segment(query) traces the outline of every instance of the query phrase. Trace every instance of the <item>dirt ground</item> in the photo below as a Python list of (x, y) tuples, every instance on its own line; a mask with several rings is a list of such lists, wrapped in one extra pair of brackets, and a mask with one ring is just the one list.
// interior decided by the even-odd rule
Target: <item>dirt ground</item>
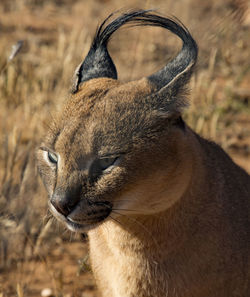
[(98, 296), (93, 278), (88, 266), (83, 262), (87, 254), (87, 244), (80, 241), (78, 242), (65, 242), (53, 248), (53, 249), (45, 258), (31, 259), (29, 261), (21, 262), (11, 267), (7, 270), (2, 272), (0, 278), (0, 288), (2, 292), (4, 292), (3, 296), (32, 296), (37, 297), (49, 290), (51, 296), (64, 296), (68, 297), (72, 296), (91, 297), (96, 297)]
[[(21, 297), (55, 296), (66, 297), (99, 297), (88, 263), (88, 248), (86, 240), (66, 232), (47, 214), (46, 195), (35, 168), (34, 153), (44, 134), (51, 115), (59, 109), (67, 98), (71, 78), (75, 68), (86, 54), (97, 25), (113, 11), (123, 8), (156, 8), (165, 15), (176, 15), (191, 31), (198, 43), (200, 51), (198, 65), (190, 85), (190, 107), (184, 117), (188, 124), (198, 133), (219, 143), (230, 155), (234, 161), (250, 173), (250, 9), (248, 0), (216, 0), (145, 1), (83, 0), (56, 1), (48, 0), (1, 0), (0, 5), (0, 297), (16, 296)], [(148, 28), (117, 34), (110, 45), (110, 50), (118, 69), (119, 78), (125, 81), (135, 79), (151, 73), (159, 68), (177, 52), (179, 44), (173, 36), (159, 30)], [(19, 40), (23, 40), (23, 47), (13, 60), (8, 61), (12, 47)]]

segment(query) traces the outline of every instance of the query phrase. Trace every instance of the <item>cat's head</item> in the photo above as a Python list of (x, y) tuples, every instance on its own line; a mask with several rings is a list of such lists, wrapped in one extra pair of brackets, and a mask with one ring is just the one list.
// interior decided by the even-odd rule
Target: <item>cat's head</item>
[[(185, 151), (185, 125), (180, 115), (186, 104), (184, 98), (185, 86), (188, 81), (197, 58), (197, 46), (187, 29), (177, 21), (154, 14), (149, 11), (134, 11), (120, 15), (110, 23), (108, 17), (99, 28), (86, 58), (77, 70), (72, 94), (61, 113), (51, 125), (47, 135), (37, 152), (38, 167), (49, 196), (49, 205), (52, 213), (72, 230), (82, 232), (99, 224), (105, 219), (115, 217), (122, 213), (144, 215), (160, 212), (170, 207), (181, 195), (185, 188), (185, 181), (188, 175), (183, 159), (183, 151)], [(183, 40), (183, 47), (177, 56), (162, 69), (148, 77), (132, 82), (122, 83), (117, 80), (116, 69), (107, 50), (107, 44), (111, 34), (121, 26), (128, 23), (143, 26), (159, 26), (171, 31)]]

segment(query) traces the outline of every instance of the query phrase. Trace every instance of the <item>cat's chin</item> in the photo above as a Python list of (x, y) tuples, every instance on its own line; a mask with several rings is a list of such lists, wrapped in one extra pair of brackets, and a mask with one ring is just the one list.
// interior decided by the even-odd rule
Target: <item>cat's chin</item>
[(65, 221), (67, 222), (64, 222), (66, 226), (70, 231), (78, 233), (85, 233), (95, 228), (101, 224), (101, 222), (89, 224), (81, 224), (73, 222), (69, 220)]

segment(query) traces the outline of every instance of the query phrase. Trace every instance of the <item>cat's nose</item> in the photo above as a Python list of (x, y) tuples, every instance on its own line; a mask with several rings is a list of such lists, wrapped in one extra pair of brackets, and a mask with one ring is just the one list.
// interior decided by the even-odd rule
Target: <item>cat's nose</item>
[(53, 195), (50, 201), (53, 206), (55, 207), (58, 212), (65, 216), (65, 217), (69, 215), (70, 213), (75, 207), (79, 201), (80, 199), (81, 188), (74, 189), (70, 189), (66, 190), (61, 188), (55, 190)]

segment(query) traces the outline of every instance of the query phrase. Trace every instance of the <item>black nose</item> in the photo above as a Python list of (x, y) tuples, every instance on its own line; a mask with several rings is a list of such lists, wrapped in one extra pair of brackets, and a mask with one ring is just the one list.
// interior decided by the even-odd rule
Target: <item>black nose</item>
[(56, 208), (57, 211), (65, 216), (68, 216), (71, 211), (72, 211), (79, 201), (80, 199), (81, 188), (71, 189), (67, 189), (67, 190), (60, 188), (59, 188), (55, 190), (53, 195), (50, 201), (52, 205)]

